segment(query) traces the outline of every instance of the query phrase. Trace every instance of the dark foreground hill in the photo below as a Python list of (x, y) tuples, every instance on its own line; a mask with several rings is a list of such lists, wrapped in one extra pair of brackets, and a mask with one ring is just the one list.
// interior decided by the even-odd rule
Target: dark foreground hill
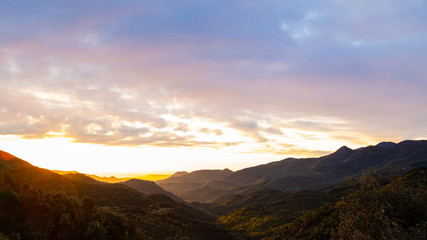
[[(364, 173), (375, 171), (382, 171), (393, 167), (399, 172), (404, 172), (418, 166), (427, 166), (427, 141), (404, 141), (398, 144), (388, 142), (384, 142), (374, 146), (370, 146), (355, 150), (349, 148), (344, 146), (333, 153), (319, 158), (306, 158), (302, 159), (290, 158), (279, 161), (240, 170), (226, 175), (217, 177), (192, 186), (187, 182), (177, 178), (171, 178), (159, 181), (160, 186), (164, 186), (163, 183), (167, 183), (174, 187), (167, 190), (178, 195), (185, 200), (191, 201), (208, 202), (220, 202), (233, 196), (239, 194), (243, 194), (266, 188), (284, 192), (295, 192), (303, 190), (317, 190), (350, 179), (358, 178)], [(201, 178), (206, 179), (202, 174)], [(194, 183), (197, 179), (192, 180)], [(174, 189), (178, 189), (176, 193)]]
[(219, 228), (213, 223), (215, 219), (206, 213), (175, 201), (166, 195), (160, 194), (147, 195), (122, 184), (113, 184), (98, 182), (87, 177), (78, 175), (70, 176), (62, 176), (48, 170), (36, 167), (5, 152), (0, 151), (0, 233), (11, 238), (22, 239), (179, 239), (234, 239), (231, 235)]

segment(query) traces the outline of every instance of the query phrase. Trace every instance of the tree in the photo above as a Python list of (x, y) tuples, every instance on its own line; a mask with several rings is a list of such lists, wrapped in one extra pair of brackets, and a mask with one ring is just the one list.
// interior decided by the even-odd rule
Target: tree
[[(423, 169), (411, 172), (400, 178), (391, 175), (381, 176), (374, 174), (369, 175), (362, 178), (360, 188), (354, 190), (345, 197), (340, 205), (341, 210), (340, 215), (340, 224), (333, 234), (334, 239), (351, 239), (355, 240), (382, 239), (390, 240), (421, 239), (427, 239), (427, 206), (426, 175)], [(389, 183), (384, 186), (384, 181)], [(416, 181), (413, 180), (416, 174)]]

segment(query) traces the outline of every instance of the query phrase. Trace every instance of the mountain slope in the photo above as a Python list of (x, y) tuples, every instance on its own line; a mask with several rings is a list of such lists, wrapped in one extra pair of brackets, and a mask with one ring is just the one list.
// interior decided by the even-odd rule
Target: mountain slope
[(121, 182), (121, 184), (125, 185), (138, 191), (142, 193), (147, 195), (156, 194), (161, 194), (165, 195), (178, 202), (184, 201), (175, 195), (165, 190), (156, 184), (155, 182), (137, 179), (131, 179), (124, 182)]
[[(246, 193), (265, 188), (281, 191), (292, 192), (308, 189), (314, 190), (326, 187), (337, 183), (349, 178), (356, 178), (367, 172), (386, 170), (393, 166), (398, 172), (407, 171), (418, 166), (427, 166), (427, 141), (404, 141), (398, 144), (388, 143), (381, 143), (376, 146), (370, 146), (354, 150), (344, 146), (333, 153), (319, 158), (305, 158), (301, 159), (289, 158), (279, 161), (240, 170), (223, 177), (219, 177), (208, 182), (202, 185), (192, 186), (185, 183), (176, 182), (174, 187), (181, 190), (185, 189), (187, 192), (180, 192), (180, 196), (189, 201), (211, 202), (217, 200), (225, 199), (220, 196), (227, 196)], [(182, 184), (186, 188), (180, 188)], [(169, 191), (174, 192), (173, 187)]]
[(164, 189), (177, 195), (177, 196), (181, 196), (182, 194), (195, 189), (204, 187), (205, 184), (211, 181), (216, 179), (221, 178), (228, 176), (234, 172), (228, 169), (224, 169), (222, 170), (202, 170), (194, 171), (190, 173), (184, 172), (179, 172), (166, 179), (156, 181), (156, 183)]
[[(153, 194), (148, 196), (123, 184), (114, 184), (99, 182), (81, 174), (71, 174), (67, 176), (62, 176), (51, 171), (34, 166), (1, 150), (0, 155), (0, 233), (9, 234), (22, 233), (24, 239), (145, 239), (149, 237), (153, 239), (165, 239), (177, 237), (187, 239), (234, 239), (230, 234), (213, 224), (214, 218), (206, 213), (181, 203), (176, 202), (168, 196), (161, 194)], [(96, 207), (97, 213), (87, 221), (83, 221), (81, 215), (87, 216), (87, 206)], [(103, 237), (88, 236), (84, 235), (93, 232)], [(50, 220), (45, 225), (44, 220)]]

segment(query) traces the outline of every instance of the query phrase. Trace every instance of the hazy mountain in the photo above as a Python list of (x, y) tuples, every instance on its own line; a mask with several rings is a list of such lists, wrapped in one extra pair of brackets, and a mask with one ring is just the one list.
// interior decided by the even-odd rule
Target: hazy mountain
[(229, 197), (233, 195), (228, 195), (229, 191), (208, 187), (201, 187), (203, 188), (199, 188), (183, 193), (185, 194), (180, 195), (181, 198), (187, 200), (195, 200), (199, 202), (207, 202), (211, 200), (211, 199), (215, 199), (219, 197), (220, 196), (225, 197)]
[(131, 179), (129, 178), (117, 178), (113, 176), (107, 177), (102, 177), (95, 175), (90, 174), (92, 175), (86, 175), (89, 177), (96, 180), (109, 183), (117, 183), (125, 181)]
[(205, 184), (210, 182), (215, 179), (222, 178), (228, 176), (234, 172), (228, 169), (224, 169), (222, 170), (202, 170), (194, 171), (190, 173), (184, 172), (178, 172), (174, 174), (171, 177), (161, 180), (155, 182), (164, 189), (173, 193), (181, 197), (182, 194), (198, 188), (202, 188)]
[(100, 181), (91, 177), (92, 176), (76, 172), (75, 173), (71, 173), (61, 174), (63, 176), (74, 181), (79, 181), (88, 183), (93, 184), (101, 184), (108, 183), (104, 181)]
[(76, 171), (70, 171), (52, 170), (52, 171), (61, 175), (74, 174), (83, 174), (93, 179), (104, 182), (111, 183), (117, 183), (126, 181), (132, 179), (138, 179), (151, 181), (155, 181), (164, 179), (169, 177), (172, 175), (164, 174), (152, 174), (140, 175), (132, 177), (116, 178), (118, 177), (113, 176), (107, 177), (103, 176), (99, 176), (92, 174), (88, 174), (80, 173)]
[[(137, 179), (125, 179), (119, 178), (123, 181), (119, 182), (113, 182), (115, 183), (122, 184), (135, 190), (146, 195), (157, 194), (162, 194), (167, 196), (174, 200), (174, 201), (183, 202), (183, 200), (171, 193), (165, 190), (152, 181), (143, 180)], [(88, 175), (76, 172), (72, 173), (68, 173), (61, 175), (71, 180), (94, 184), (108, 185), (108, 182), (103, 181), (98, 178), (92, 178), (96, 175)], [(116, 180), (120, 180), (118, 178), (112, 177)], [(105, 178), (100, 178), (103, 179)]]
[(189, 173), (186, 171), (179, 171), (177, 172), (176, 172), (172, 175), (169, 177), (178, 177), (183, 176)]
[(131, 179), (124, 182), (121, 182), (121, 184), (125, 185), (138, 191), (142, 193), (147, 195), (156, 194), (161, 194), (165, 195), (178, 202), (184, 201), (175, 195), (165, 190), (156, 184), (155, 182), (137, 179)]
[(85, 174), (75, 171), (66, 171), (56, 170), (52, 170), (52, 172), (54, 172), (58, 174), (73, 178), (79, 178), (82, 180), (84, 179), (82, 175), (98, 181), (110, 183), (116, 183), (126, 181), (132, 178), (117, 178), (113, 176), (107, 177), (101, 177), (96, 175), (90, 174)]
[[(427, 141), (404, 141), (398, 144), (395, 144), (387, 142), (354, 150), (344, 146), (333, 153), (319, 158), (289, 158), (279, 161), (240, 170), (223, 177), (218, 177), (202, 184), (190, 184), (186, 182), (175, 181), (169, 188), (170, 192), (178, 191), (180, 196), (185, 200), (192, 201), (208, 202), (217, 200), (223, 200), (225, 196), (248, 193), (257, 190), (265, 188), (287, 192), (295, 192), (305, 189), (314, 190), (326, 187), (337, 183), (343, 181), (348, 178), (356, 178), (370, 171), (379, 171), (388, 169), (393, 167), (400, 172), (407, 171), (418, 166), (427, 166)], [(198, 175), (204, 180), (208, 179), (202, 172)], [(193, 178), (193, 183), (198, 180)]]

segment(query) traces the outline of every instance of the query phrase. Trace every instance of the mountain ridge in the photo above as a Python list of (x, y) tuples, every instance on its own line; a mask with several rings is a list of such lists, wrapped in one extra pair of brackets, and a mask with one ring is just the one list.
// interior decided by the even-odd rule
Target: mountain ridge
[[(314, 190), (329, 186), (345, 180), (349, 178), (356, 178), (367, 172), (384, 170), (394, 167), (400, 172), (405, 171), (418, 166), (427, 166), (427, 140), (406, 140), (396, 144), (389, 142), (383, 142), (376, 145), (359, 148), (354, 150), (347, 147), (343, 146), (332, 153), (318, 158), (287, 158), (282, 160), (238, 170), (226, 176), (221, 176), (203, 184), (203, 186), (197, 185), (192, 187), (187, 184), (187, 192), (179, 192), (179, 196), (188, 201), (212, 202), (216, 199), (223, 199), (222, 196), (242, 194), (265, 188), (287, 192), (293, 192), (305, 189)], [(182, 183), (176, 182), (174, 186), (178, 186)], [(164, 181), (171, 181), (174, 179), (165, 179)], [(170, 188), (170, 192), (174, 192), (174, 188)]]
[(188, 173), (189, 172), (177, 172), (180, 174), (175, 174), (168, 178), (161, 180), (155, 182), (167, 191), (171, 192), (180, 197), (184, 193), (195, 189), (204, 187), (206, 183), (210, 182), (215, 179), (221, 178), (229, 175), (234, 172), (226, 168), (221, 170), (220, 169), (206, 170), (199, 170)]
[(130, 179), (128, 180), (123, 182), (119, 182), (119, 183), (127, 186), (147, 195), (158, 194), (162, 194), (169, 197), (175, 201), (178, 202), (183, 202), (183, 200), (172, 193), (165, 190), (155, 183), (156, 182), (138, 179)]

